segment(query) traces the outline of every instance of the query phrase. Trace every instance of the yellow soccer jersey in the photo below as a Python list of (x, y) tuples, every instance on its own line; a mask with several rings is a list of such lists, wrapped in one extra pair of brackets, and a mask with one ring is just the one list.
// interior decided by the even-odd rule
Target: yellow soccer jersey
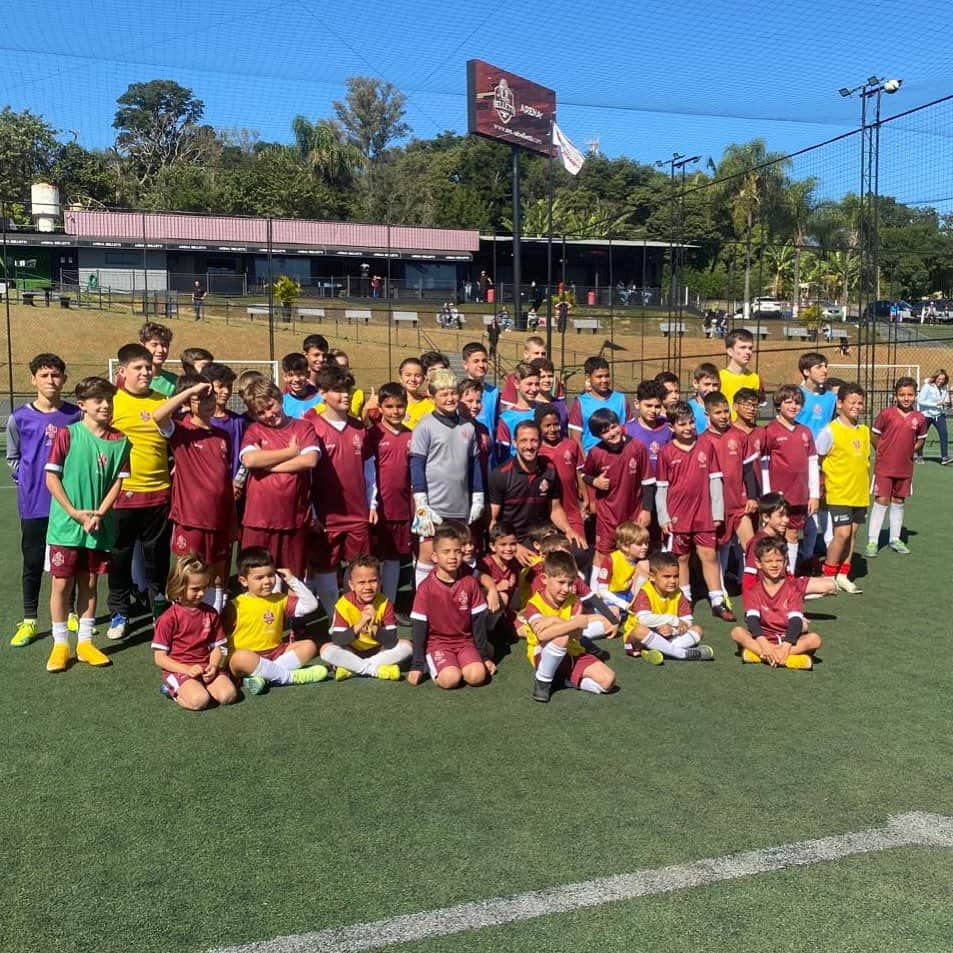
[(431, 413), (434, 409), (433, 401), (428, 397), (411, 403), (408, 402), (404, 420), (405, 426), (412, 430), (426, 414)]
[(608, 578), (607, 585), (610, 592), (617, 594), (624, 594), (630, 591), (637, 572), (637, 565), (632, 563), (620, 550), (614, 550), (610, 556), (610, 565), (604, 568), (608, 570)]
[(868, 426), (861, 424), (851, 427), (836, 419), (827, 425), (833, 441), (830, 452), (822, 458), (822, 469), (825, 476), (825, 494), (827, 505), (866, 507), (869, 503), (870, 479), (870, 432)]
[(518, 580), (518, 590), (519, 604), (525, 606), (534, 592), (533, 584), (541, 571), (542, 556), (534, 555), (530, 557), (530, 563), (520, 569)]
[[(375, 610), (374, 618), (368, 630), (363, 630), (348, 647), (356, 651), (363, 651), (378, 648), (382, 644), (375, 638), (380, 628), (396, 628), (396, 621), (391, 603), (382, 593), (378, 593), (371, 603)], [(361, 618), (362, 610), (352, 592), (348, 592), (338, 600), (335, 606), (335, 615), (330, 635), (353, 629)]]
[(288, 593), (274, 593), (268, 596), (254, 596), (247, 593), (243, 593), (231, 601), (230, 606), (234, 610), (235, 626), (229, 637), (229, 652), (244, 649), (259, 653), (268, 652), (276, 648), (281, 644), (284, 627), (285, 612), (288, 600)]
[[(551, 606), (542, 592), (531, 596), (518, 615), (518, 620), (522, 623), (527, 645), (527, 659), (532, 663), (539, 650), (539, 641), (530, 624), (535, 617), (546, 616), (567, 620), (581, 613), (581, 606), (574, 595), (570, 595), (560, 607)], [(586, 653), (578, 638), (578, 632), (568, 635), (567, 654), (571, 657), (576, 657)]]
[[(732, 406), (736, 393), (743, 388), (750, 388), (760, 393), (761, 387), (760, 376), (754, 372), (742, 374), (732, 372), (725, 368), (719, 369), (720, 389), (728, 401), (729, 406)], [(731, 419), (736, 420), (737, 416), (732, 409)]]
[(169, 398), (153, 390), (142, 396), (134, 396), (121, 387), (114, 396), (113, 426), (128, 438), (131, 446), (130, 461), (130, 476), (123, 481), (123, 492), (147, 493), (170, 489), (167, 440), (160, 434), (151, 414)]

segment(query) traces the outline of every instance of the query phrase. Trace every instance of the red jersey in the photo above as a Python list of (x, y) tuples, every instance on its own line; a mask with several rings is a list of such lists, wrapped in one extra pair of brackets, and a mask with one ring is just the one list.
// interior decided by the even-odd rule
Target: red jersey
[(570, 527), (580, 535), (584, 535), (584, 523), (581, 513), (579, 501), (578, 472), (583, 469), (584, 459), (582, 449), (577, 440), (567, 437), (561, 440), (555, 445), (540, 442), (539, 453), (551, 462), (559, 478), (561, 487), (561, 502)]
[(775, 419), (765, 426), (762, 448), (762, 475), (766, 467), (768, 480), (764, 492), (781, 492), (792, 506), (805, 506), (809, 499), (819, 497), (818, 458), (812, 434), (806, 426), (797, 423), (791, 428)]
[(193, 607), (187, 607), (174, 602), (156, 621), (151, 646), (153, 650), (166, 652), (173, 661), (188, 665), (198, 664), (207, 666), (212, 649), (226, 645), (226, 638), (219, 614), (211, 607), (203, 603)]
[(896, 406), (892, 406), (879, 413), (873, 424), (872, 433), (878, 436), (874, 469), (875, 475), (903, 479), (911, 478), (913, 474), (914, 445), (919, 441), (925, 439), (929, 427), (927, 419), (920, 411), (913, 410), (905, 414)]
[(502, 582), (509, 582), (508, 592), (512, 594), (516, 591), (518, 578), (520, 570), (520, 563), (514, 558), (501, 567), (492, 555), (487, 555), (479, 560), (477, 564), (477, 571), (482, 574), (489, 575), (497, 585)]
[(359, 422), (349, 417), (337, 428), (322, 414), (315, 414), (312, 408), (301, 418), (313, 426), (321, 452), (312, 485), (312, 493), (317, 515), (328, 532), (339, 532), (367, 524), (369, 511), (364, 468), (368, 455), (366, 444), (366, 432)]
[(493, 451), (494, 441), (487, 426), (478, 420), (472, 419), (475, 430), (476, 445), (484, 488), (488, 487), (489, 477), (490, 461)]
[(409, 451), (411, 430), (402, 425), (396, 434), (381, 422), (368, 429), (366, 437), (366, 452), (375, 462), (377, 481), (378, 516), (381, 521), (400, 522), (412, 519), (413, 511), (409, 467)]
[(583, 470), (586, 475), (597, 477), (604, 473), (610, 479), (610, 488), (606, 490), (595, 490), (597, 520), (613, 532), (620, 523), (636, 519), (643, 506), (643, 486), (654, 484), (648, 453), (640, 442), (627, 437), (620, 451), (611, 450), (602, 442), (593, 447), (586, 457)]
[(176, 524), (209, 531), (230, 532), (234, 530), (236, 520), (231, 462), (232, 456), (231, 441), (227, 433), (217, 427), (205, 428), (194, 423), (189, 413), (180, 420), (170, 421), (161, 432), (167, 437), (174, 462), (174, 470), (172, 484), (171, 519)]
[(442, 582), (433, 570), (416, 591), (411, 614), (412, 619), (427, 622), (428, 638), (438, 637), (447, 640), (473, 640), (473, 629), (472, 618), (488, 608), (477, 578), (470, 573), (462, 574), (451, 583)]
[(758, 541), (764, 538), (780, 538), (768, 533), (762, 528), (750, 539), (745, 549), (744, 560), (744, 566), (742, 584), (743, 593), (746, 594), (750, 588), (754, 585), (757, 577), (758, 571), (755, 558), (755, 547)]
[(715, 527), (716, 517), (723, 518), (723, 514), (713, 514), (711, 491), (711, 482), (722, 477), (714, 442), (702, 441), (699, 437), (690, 449), (684, 449), (672, 441), (660, 449), (656, 467), (656, 484), (661, 489), (666, 488), (666, 506), (673, 533), (711, 532)]
[(746, 434), (731, 425), (723, 434), (710, 427), (698, 437), (698, 443), (710, 446), (717, 457), (722, 476), (725, 515), (743, 512), (747, 501), (743, 472), (745, 462), (748, 458)]
[(793, 618), (804, 619), (804, 598), (809, 577), (795, 577), (787, 575), (778, 590), (772, 596), (765, 588), (763, 578), (759, 576), (751, 587), (744, 594), (745, 616), (759, 618), (763, 636), (775, 643), (780, 643), (786, 634), (789, 620)]
[[(291, 473), (272, 473), (263, 469), (249, 468), (246, 484), (246, 499), (243, 526), (284, 531), (298, 529), (309, 524), (311, 517), (311, 491), (312, 473), (310, 469)], [(287, 448), (293, 439), (297, 442), (299, 453), (320, 452), (313, 426), (303, 420), (287, 418), (280, 427), (268, 427), (256, 421), (250, 424), (243, 437), (241, 455), (256, 450), (273, 450)]]

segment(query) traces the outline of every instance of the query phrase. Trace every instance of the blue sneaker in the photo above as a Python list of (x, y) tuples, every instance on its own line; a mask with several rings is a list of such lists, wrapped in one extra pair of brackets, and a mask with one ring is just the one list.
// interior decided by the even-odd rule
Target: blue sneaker
[(127, 615), (121, 613), (117, 613), (112, 616), (109, 627), (106, 634), (107, 638), (111, 640), (118, 640), (123, 638), (125, 634), (128, 621)]

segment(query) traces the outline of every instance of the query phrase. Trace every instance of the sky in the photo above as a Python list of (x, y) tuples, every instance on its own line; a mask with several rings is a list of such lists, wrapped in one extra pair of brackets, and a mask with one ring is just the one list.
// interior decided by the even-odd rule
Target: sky
[[(779, 3), (775, 0), (653, 0), (583, 3), (555, 0), (448, 2), (444, 0), (336, 0), (136, 0), (33, 0), (7, 6), (0, 41), (0, 104), (33, 111), (89, 149), (111, 145), (116, 101), (130, 83), (168, 77), (189, 88), (205, 103), (205, 121), (218, 128), (252, 128), (268, 141), (290, 141), (292, 118), (299, 113), (313, 120), (333, 115), (332, 100), (343, 98), (347, 76), (372, 75), (392, 83), (407, 95), (407, 119), (415, 135), (426, 139), (446, 130), (467, 132), (465, 61), (481, 58), (556, 90), (559, 126), (582, 148), (595, 143), (604, 154), (652, 162), (680, 153), (718, 159), (726, 145), (763, 136), (770, 151), (791, 153), (857, 129), (861, 102), (837, 94), (873, 75), (904, 80), (902, 90), (882, 103), (885, 118), (953, 94), (951, 0), (837, 0)], [(953, 107), (948, 103), (897, 121), (883, 131), (881, 190), (910, 203), (932, 202), (953, 209)], [(835, 196), (859, 185), (859, 141), (856, 135), (798, 158), (794, 171), (819, 176), (822, 193)]]

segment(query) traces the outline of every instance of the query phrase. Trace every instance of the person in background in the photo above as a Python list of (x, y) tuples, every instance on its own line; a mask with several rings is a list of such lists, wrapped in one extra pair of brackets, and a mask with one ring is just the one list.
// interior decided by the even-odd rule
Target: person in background
[[(948, 465), (952, 462), (948, 452), (948, 434), (946, 418), (946, 411), (951, 405), (949, 390), (949, 376), (945, 369), (940, 368), (931, 376), (924, 380), (917, 397), (917, 408), (927, 419), (928, 427), (935, 427), (940, 441), (941, 465)], [(916, 463), (924, 463), (924, 458), (921, 451), (916, 458)]]
[(195, 321), (199, 321), (202, 316), (203, 306), (204, 300), (207, 294), (207, 290), (202, 286), (199, 280), (196, 280), (193, 285), (192, 294), (193, 309)]

